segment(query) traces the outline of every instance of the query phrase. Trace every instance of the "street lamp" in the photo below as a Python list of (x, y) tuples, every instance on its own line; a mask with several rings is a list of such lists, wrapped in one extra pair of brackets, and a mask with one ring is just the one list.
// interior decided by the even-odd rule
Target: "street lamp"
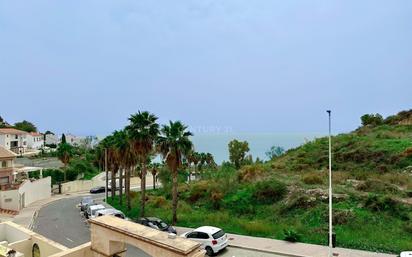
[(331, 110), (327, 110), (329, 121), (329, 251), (328, 256), (331, 257), (332, 257), (332, 246), (333, 248), (332, 235), (332, 166), (331, 168), (332, 162), (331, 142)]

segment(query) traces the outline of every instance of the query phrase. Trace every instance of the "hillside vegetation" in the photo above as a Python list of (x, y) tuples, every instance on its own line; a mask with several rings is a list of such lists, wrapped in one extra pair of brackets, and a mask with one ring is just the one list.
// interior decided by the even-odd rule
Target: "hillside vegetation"
[[(328, 199), (327, 188), (328, 142), (327, 138), (319, 138), (294, 149), (292, 149), (268, 162), (245, 165), (237, 169), (229, 163), (225, 163), (216, 169), (200, 171), (200, 179), (187, 184), (184, 172), (180, 172), (178, 225), (192, 227), (211, 225), (221, 227), (228, 232), (311, 243), (327, 244), (328, 213), (327, 204)], [(364, 125), (351, 133), (333, 136), (334, 229), (337, 235), (337, 246), (392, 253), (412, 249), (412, 122), (412, 110), (384, 119), (378, 116), (362, 117)], [(166, 220), (171, 220), (170, 210), (171, 206), (171, 181), (169, 172), (164, 169), (159, 174), (164, 188), (151, 192), (147, 197), (147, 215), (160, 217)], [(110, 201), (114, 206), (121, 209), (131, 217), (136, 217), (139, 212), (138, 194), (134, 194), (131, 211), (118, 205), (118, 201)]]

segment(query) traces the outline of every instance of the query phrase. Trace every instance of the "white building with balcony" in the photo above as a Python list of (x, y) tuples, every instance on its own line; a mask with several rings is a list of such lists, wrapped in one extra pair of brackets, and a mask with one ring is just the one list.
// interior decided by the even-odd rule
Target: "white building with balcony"
[(28, 147), (27, 138), (29, 133), (19, 130), (12, 128), (0, 128), (0, 145), (8, 150), (10, 150), (17, 154), (21, 154), (25, 153)]

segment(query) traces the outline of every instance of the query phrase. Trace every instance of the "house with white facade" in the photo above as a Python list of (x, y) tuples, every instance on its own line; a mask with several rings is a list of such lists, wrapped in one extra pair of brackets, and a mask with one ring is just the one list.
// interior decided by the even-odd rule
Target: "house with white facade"
[(18, 154), (22, 154), (26, 151), (28, 147), (27, 142), (27, 137), (29, 133), (19, 130), (12, 128), (0, 128), (0, 146), (1, 146)]
[(44, 138), (43, 134), (36, 132), (32, 132), (27, 134), (27, 145), (29, 149), (39, 150), (40, 149), (44, 146)]
[(59, 137), (54, 134), (48, 133), (49, 134), (45, 134), (45, 145), (55, 145), (57, 146), (60, 142), (60, 141)]
[(83, 144), (84, 139), (83, 137), (79, 137), (71, 134), (65, 134), (66, 140), (67, 143), (73, 146), (79, 146)]

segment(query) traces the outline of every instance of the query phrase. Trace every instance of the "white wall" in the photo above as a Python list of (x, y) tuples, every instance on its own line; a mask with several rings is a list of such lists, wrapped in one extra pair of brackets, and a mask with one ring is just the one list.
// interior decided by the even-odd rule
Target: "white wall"
[(31, 182), (30, 180), (26, 180), (18, 189), (14, 190), (0, 191), (0, 208), (10, 210), (18, 211), (23, 208), (36, 201), (46, 199), (51, 197), (51, 176)]
[(20, 208), (20, 195), (18, 191), (19, 190), (8, 190), (6, 191), (0, 191), (0, 208), (2, 209), (18, 211)]
[(51, 177), (47, 177), (45, 178), (36, 180), (32, 182), (29, 180), (27, 180), (20, 186), (18, 190), (20, 194), (25, 196), (25, 199), (24, 204), (26, 205), (21, 207), (25, 207), (34, 202), (40, 200), (46, 199), (51, 197)]

